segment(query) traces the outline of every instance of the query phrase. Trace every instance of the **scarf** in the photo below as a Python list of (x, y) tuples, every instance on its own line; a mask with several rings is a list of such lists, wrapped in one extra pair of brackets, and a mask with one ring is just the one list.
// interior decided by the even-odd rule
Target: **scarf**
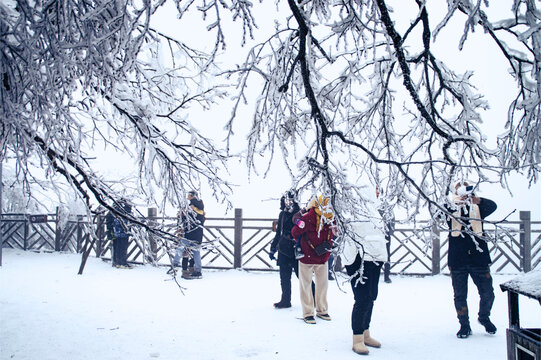
[(461, 216), (460, 211), (460, 207), (465, 205), (469, 205), (468, 213), (465, 215), (470, 218), (470, 224), (473, 231), (477, 236), (482, 236), (482, 225), (479, 206), (470, 202), (466, 203), (462, 200), (460, 196), (456, 195), (454, 198), (454, 203), (458, 205), (459, 209), (453, 213), (452, 224), (452, 230), (451, 234), (453, 237), (457, 237), (461, 235), (462, 224), (454, 218), (458, 218)]

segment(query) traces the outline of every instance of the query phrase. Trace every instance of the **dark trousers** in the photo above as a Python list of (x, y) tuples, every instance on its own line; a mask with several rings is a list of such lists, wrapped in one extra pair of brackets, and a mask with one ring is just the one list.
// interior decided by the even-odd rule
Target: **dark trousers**
[[(280, 282), (281, 286), (282, 294), (280, 302), (285, 303), (291, 303), (291, 281), (292, 273), (294, 272), (298, 279), (298, 260), (294, 259), (290, 259), (284, 256), (280, 260), (278, 265), (279, 265)], [(312, 282), (312, 290), (313, 296), (315, 293), (315, 284), (316, 283)]]
[(127, 260), (128, 238), (126, 237), (118, 237), (120, 238), (115, 238), (113, 241), (113, 264), (116, 265), (128, 265)]
[(387, 236), (385, 237), (386, 241), (387, 258), (387, 262), (384, 265), (384, 279), (386, 280), (390, 279), (390, 267), (391, 269), (390, 262), (390, 244), (391, 236)]
[(290, 260), (283, 260), (282, 258), (279, 267), (280, 280), (282, 293), (281, 302), (284, 303), (291, 303), (291, 278), (293, 271), (294, 271), (298, 278), (298, 261), (294, 259)]
[[(350, 280), (355, 300), (353, 307), (351, 319), (351, 324), (353, 332), (353, 335), (362, 335), (365, 330), (369, 329), (374, 303), (378, 294), (378, 287), (382, 263), (366, 261), (364, 264), (364, 270), (363, 275), (364, 283), (358, 282), (359, 274)], [(350, 267), (347, 267), (348, 274), (354, 272)], [(357, 262), (356, 261), (353, 265), (354, 267)]]
[(454, 293), (454, 300), (455, 308), (457, 312), (457, 316), (461, 324), (468, 324), (469, 320), (467, 300), (468, 286), (468, 276), (472, 276), (471, 277), (478, 290), (480, 298), (478, 318), (483, 319), (487, 319), (490, 315), (495, 296), (494, 297), (493, 281), (491, 276), (489, 267), (480, 267), (464, 266), (466, 267), (455, 268), (451, 269), (451, 276)]

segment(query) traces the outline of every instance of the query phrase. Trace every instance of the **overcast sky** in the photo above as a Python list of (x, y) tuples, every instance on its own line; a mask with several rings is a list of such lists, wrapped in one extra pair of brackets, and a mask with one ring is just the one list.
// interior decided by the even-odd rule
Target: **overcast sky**
[[(491, 107), (482, 115), (487, 137), (486, 147), (495, 148), (497, 136), (503, 133), (509, 104), (515, 93), (515, 82), (507, 73), (508, 64), (481, 29), (470, 35), (462, 51), (457, 50), (462, 31), (464, 17), (443, 30), (439, 35), (438, 42), (433, 44), (433, 51), (452, 68), (457, 72), (474, 71), (473, 82), (485, 96)], [(261, 175), (265, 169), (265, 161), (260, 162), (260, 176), (252, 172), (249, 183), (247, 170), (244, 163), (232, 162), (230, 166), (231, 180), (238, 185), (231, 200), (234, 207), (243, 208), (246, 217), (277, 216), (279, 209), (278, 200), (281, 194), (291, 186), (291, 180), (280, 159), (281, 154), (276, 154), (274, 162), (266, 178)], [(480, 188), (479, 195), (494, 199), (499, 206), (492, 219), (503, 218), (516, 209), (516, 214), (509, 219), (517, 220), (519, 210), (532, 210), (534, 219), (541, 220), (541, 184), (528, 188), (528, 182), (520, 175), (515, 175), (510, 178), (513, 191), (512, 195), (502, 189), (499, 184), (485, 184)], [(226, 134), (222, 129), (229, 117), (231, 108), (224, 105), (215, 109), (201, 113), (193, 109), (193, 115), (198, 117), (198, 123), (208, 136), (215, 138), (219, 143)], [(256, 39), (264, 38), (266, 33), (272, 29), (275, 20), (283, 22), (284, 15), (275, 13), (274, 1), (263, 3), (255, 2), (256, 22), (260, 28), (254, 33)], [(225, 65), (243, 61), (242, 55), (248, 50), (239, 46), (240, 40), (239, 24), (233, 24), (231, 33), (226, 34), (227, 47), (226, 56), (221, 58)], [(241, 108), (240, 117), (235, 121), (236, 141), (232, 148), (240, 152), (247, 144), (245, 137), (250, 124), (253, 111), (253, 102)], [(401, 32), (405, 30), (415, 9), (403, 1), (390, 2), (395, 8), (396, 12), (392, 16)], [(160, 26), (163, 31), (184, 41), (185, 39), (171, 10), (160, 12)], [(199, 44), (204, 42), (212, 45), (213, 35), (207, 33), (197, 14), (189, 33), (196, 34), (190, 39)], [(488, 19), (494, 19), (497, 14), (510, 9), (512, 0), (492, 2)], [(223, 206), (214, 202), (208, 195), (206, 201), (209, 216), (221, 216), (225, 210)], [(440, 17), (430, 19), (432, 27), (436, 25), (441, 19), (446, 8), (446, 0), (430, 1), (430, 5), (442, 10)], [(259, 88), (253, 85), (254, 96), (258, 94)], [(400, 8), (401, 3), (408, 6)], [(264, 16), (256, 16), (261, 12)]]

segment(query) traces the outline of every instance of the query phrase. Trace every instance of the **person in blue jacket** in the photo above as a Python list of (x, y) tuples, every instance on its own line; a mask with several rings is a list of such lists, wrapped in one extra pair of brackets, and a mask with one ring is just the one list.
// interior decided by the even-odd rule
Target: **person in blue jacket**
[[(113, 266), (117, 268), (128, 269), (133, 267), (127, 262), (127, 253), (129, 242), (130, 233), (128, 232), (128, 228), (124, 220), (118, 218), (109, 212), (107, 221), (109, 229), (108, 230), (109, 236), (112, 241), (113, 249), (113, 253), (112, 260)], [(131, 214), (131, 205), (125, 200), (121, 200), (119, 204), (115, 205), (116, 209), (127, 214)]]

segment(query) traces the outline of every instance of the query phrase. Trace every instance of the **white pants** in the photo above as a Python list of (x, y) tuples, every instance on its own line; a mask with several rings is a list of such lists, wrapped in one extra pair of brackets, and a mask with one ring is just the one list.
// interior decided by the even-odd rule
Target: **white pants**
[[(305, 264), (299, 261), (299, 275), (300, 297), (303, 313), (303, 317), (314, 316), (314, 306), (315, 308), (316, 314), (328, 314), (327, 292), (328, 288), (328, 263), (322, 264)], [(315, 274), (315, 307), (314, 304), (314, 297), (312, 291), (312, 278)]]

